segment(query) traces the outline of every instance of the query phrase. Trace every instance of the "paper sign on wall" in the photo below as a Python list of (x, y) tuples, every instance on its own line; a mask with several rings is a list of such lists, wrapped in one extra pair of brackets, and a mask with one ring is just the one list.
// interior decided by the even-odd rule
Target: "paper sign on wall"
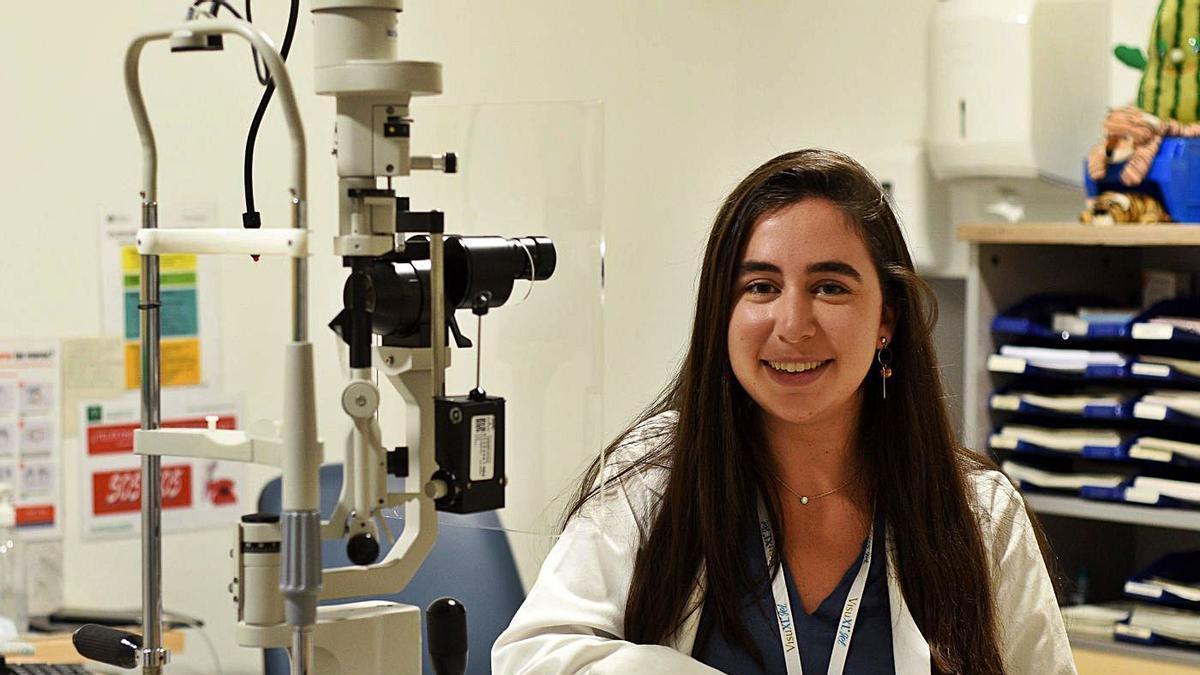
[[(217, 342), (215, 301), (216, 293), (216, 278), (212, 260), (188, 254), (159, 255), (160, 295), (160, 374), (163, 387), (214, 384)], [(137, 389), (140, 379), (140, 290), (141, 258), (135, 246), (136, 232), (141, 223), (128, 212), (111, 210), (103, 214), (101, 223), (102, 301), (105, 334), (119, 334), (125, 339), (125, 388)], [(210, 226), (209, 209), (195, 208), (183, 211), (177, 216), (159, 218), (164, 227), (182, 226), (192, 228)]]
[[(82, 489), (86, 511), (83, 520), (84, 538), (132, 536), (140, 532), (141, 486), (141, 456), (133, 454), (134, 431), (140, 427), (140, 401), (134, 396), (114, 401), (80, 403), (81, 446), (84, 452)], [(163, 531), (173, 532), (223, 526), (235, 523), (242, 511), (244, 469), (240, 463), (201, 459), (162, 457), (161, 464)], [(205, 428), (213, 417), (217, 428), (234, 430), (238, 422), (237, 403), (226, 397), (194, 392), (168, 392), (164, 394), (161, 427), (166, 428)]]
[[(199, 328), (200, 324), (197, 282), (197, 255), (172, 254), (160, 256), (160, 336), (161, 381), (163, 386), (190, 385), (201, 384), (201, 356)], [(139, 306), (141, 257), (133, 244), (123, 244), (120, 249), (122, 270), (123, 308), (126, 366), (125, 386), (130, 389), (138, 388), (140, 381), (140, 313)]]
[(60, 402), (60, 349), (58, 341), (0, 341), (0, 481), (13, 489), (18, 525), (26, 539), (55, 538), (60, 535), (61, 487), (59, 479), (61, 463)]

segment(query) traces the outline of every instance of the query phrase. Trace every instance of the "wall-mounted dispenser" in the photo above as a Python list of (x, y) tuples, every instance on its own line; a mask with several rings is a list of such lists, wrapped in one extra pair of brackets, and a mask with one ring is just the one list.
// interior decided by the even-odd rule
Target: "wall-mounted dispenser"
[(977, 177), (1042, 178), (1079, 185), (1082, 180), (1082, 158), (1098, 137), (1109, 100), (1110, 73), (1114, 59), (1111, 52), (1109, 2), (1105, 0), (941, 0), (933, 12), (930, 34), (930, 65), (927, 140), (933, 174), (938, 179)]

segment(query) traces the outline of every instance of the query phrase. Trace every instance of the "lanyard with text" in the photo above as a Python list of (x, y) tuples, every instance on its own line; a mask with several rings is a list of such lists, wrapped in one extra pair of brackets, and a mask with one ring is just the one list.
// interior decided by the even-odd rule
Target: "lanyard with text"
[[(850, 589), (841, 616), (829, 663), (828, 674), (839, 675), (843, 672), (872, 558), (874, 523), (868, 533), (860, 569)], [(788, 675), (802, 675), (802, 668), (784, 570), (786, 564), (780, 553), (780, 567), (772, 582), (774, 601)], [(759, 528), (768, 565), (774, 557), (775, 539), (764, 503), (760, 497), (758, 501)]]

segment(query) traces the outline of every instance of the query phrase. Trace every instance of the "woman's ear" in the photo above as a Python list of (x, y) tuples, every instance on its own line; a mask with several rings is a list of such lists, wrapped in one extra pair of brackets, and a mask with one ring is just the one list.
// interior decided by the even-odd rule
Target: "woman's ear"
[(882, 310), (880, 327), (879, 330), (879, 336), (887, 338), (888, 343), (892, 343), (896, 322), (896, 314), (893, 308), (889, 305), (885, 303)]

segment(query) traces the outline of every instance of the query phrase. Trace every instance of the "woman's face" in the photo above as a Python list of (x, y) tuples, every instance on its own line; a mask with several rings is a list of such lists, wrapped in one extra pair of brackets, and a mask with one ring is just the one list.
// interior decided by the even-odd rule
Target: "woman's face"
[(856, 414), (861, 404), (860, 387), (875, 358), (881, 337), (892, 338), (891, 312), (884, 309), (881, 284), (871, 257), (851, 220), (831, 202), (822, 198), (808, 198), (760, 218), (753, 226), (736, 275), (732, 314), (728, 328), (728, 346), (732, 370), (741, 385), (773, 423), (808, 424)]

